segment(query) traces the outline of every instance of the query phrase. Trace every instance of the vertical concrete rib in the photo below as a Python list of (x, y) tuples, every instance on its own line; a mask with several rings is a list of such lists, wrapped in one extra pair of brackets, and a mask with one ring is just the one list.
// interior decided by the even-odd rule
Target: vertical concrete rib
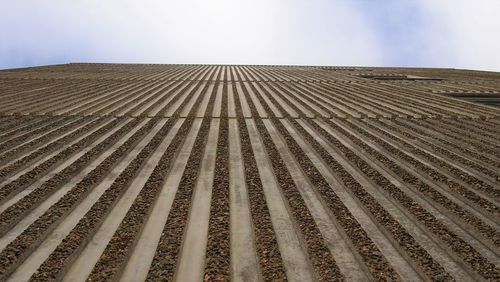
[(229, 182), (230, 184), (230, 207), (231, 221), (230, 225), (231, 245), (231, 279), (235, 281), (260, 281), (262, 278), (257, 258), (257, 253), (254, 242), (252, 227), (252, 223), (249, 205), (248, 193), (245, 180), (244, 168), (241, 144), (239, 137), (238, 126), (236, 120), (229, 120), (230, 176)]
[(176, 279), (179, 281), (202, 281), (204, 278), (205, 254), (207, 240), (210, 211), (210, 205), (212, 194), (212, 184), (214, 177), (215, 159), (219, 122), (218, 120), (213, 120), (211, 124), (205, 152), (200, 169), (198, 179), (192, 200), (192, 204), (187, 225), (179, 263), (177, 268)]

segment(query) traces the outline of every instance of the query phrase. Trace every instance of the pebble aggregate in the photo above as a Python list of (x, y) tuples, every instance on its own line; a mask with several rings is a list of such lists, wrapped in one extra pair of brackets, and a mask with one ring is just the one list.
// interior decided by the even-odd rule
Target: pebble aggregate
[[(115, 281), (129, 278), (132, 269), (150, 281), (179, 281), (190, 255), (196, 253), (192, 270), (205, 281), (257, 280), (262, 281), (288, 281), (298, 275), (320, 281), (344, 281), (356, 276), (376, 281), (411, 281), (500, 280), (500, 141), (500, 109), (459, 99), (457, 95), (496, 95), (500, 90), (500, 75), (490, 72), (437, 69), (279, 66), (203, 65), (71, 64), (0, 71), (0, 280), (59, 281), (87, 273), (86, 281)], [(203, 251), (185, 247), (195, 236), (192, 219), (204, 218)], [(152, 214), (167, 187), (171, 205), (163, 215)], [(208, 181), (199, 171), (215, 159), (213, 178)], [(194, 201), (200, 183), (209, 183), (203, 192), (212, 198)], [(167, 223), (150, 234), (143, 231), (158, 219)], [(241, 257), (231, 248), (244, 246), (252, 252)], [(135, 266), (138, 245), (146, 247), (138, 253), (148, 257)], [(237, 217), (243, 230), (235, 230), (232, 212), (236, 206)], [(104, 231), (107, 244), (94, 245)], [(195, 214), (201, 202), (208, 215)], [(90, 258), (95, 264), (82, 267), (83, 258)], [(165, 184), (167, 180), (180, 181), (176, 188)], [(403, 79), (407, 73), (424, 79)], [(144, 238), (159, 238), (157, 242), (145, 242)], [(230, 141), (230, 133), (237, 135), (237, 142)], [(293, 245), (287, 246), (288, 236), (293, 236)], [(244, 267), (236, 264), (249, 257)], [(108, 219), (117, 225), (103, 226)], [(270, 172), (261, 170), (263, 161)], [(127, 210), (117, 211), (125, 202)], [(291, 226), (280, 225), (284, 218)], [(230, 147), (241, 143), (240, 149)]]

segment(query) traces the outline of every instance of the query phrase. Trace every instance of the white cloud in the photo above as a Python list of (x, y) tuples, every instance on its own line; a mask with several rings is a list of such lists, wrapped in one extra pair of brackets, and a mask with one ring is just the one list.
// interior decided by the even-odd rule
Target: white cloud
[(426, 42), (422, 51), (429, 65), (445, 66), (449, 67), (494, 70), (500, 71), (500, 1), (496, 0), (422, 0), (419, 5), (423, 12), (425, 25), (419, 32), (419, 37)]
[(310, 1), (290, 0), (213, 0), (209, 1), (199, 0), (170, 1), (150, 0), (139, 1), (125, 0), (102, 1), (94, 0), (53, 1), (20, 0), (14, 1), (0, 0), (1, 7), (0, 14), (0, 67), (33, 64), (44, 64), (72, 61), (175, 63), (226, 63), (271, 64), (329, 64), (346, 65), (363, 64), (368, 65), (380, 63), (381, 47), (369, 25), (352, 4), (346, 0), (329, 1), (325, 0)]
[(73, 61), (106, 62), (278, 64), (331, 65), (392, 65), (466, 68), (500, 70), (500, 0), (416, 0), (412, 1), (386, 0), (375, 3), (367, 0), (252, 0), (179, 0), (175, 1), (155, 0), (45, 0), (0, 0), (0, 68), (27, 65), (61, 63)]

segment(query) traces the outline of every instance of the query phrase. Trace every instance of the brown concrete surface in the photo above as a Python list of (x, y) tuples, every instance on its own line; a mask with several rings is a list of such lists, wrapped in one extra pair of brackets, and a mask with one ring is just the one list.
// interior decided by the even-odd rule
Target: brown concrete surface
[(500, 92), (500, 73), (448, 69), (276, 66), (87, 64), (78, 63), (0, 71), (0, 281), (120, 281), (286, 281), (362, 281), (385, 280), (425, 281), (500, 281), (500, 108), (494, 106)]

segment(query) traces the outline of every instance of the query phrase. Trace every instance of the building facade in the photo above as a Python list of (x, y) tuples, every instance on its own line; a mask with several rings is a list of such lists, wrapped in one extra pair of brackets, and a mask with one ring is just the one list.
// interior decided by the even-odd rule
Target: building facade
[(276, 280), (312, 281), (431, 280), (500, 280), (500, 73), (445, 69), (281, 66), (86, 64), (69, 64), (0, 71), (0, 281), (64, 279), (68, 281), (121, 279), (125, 281)]

